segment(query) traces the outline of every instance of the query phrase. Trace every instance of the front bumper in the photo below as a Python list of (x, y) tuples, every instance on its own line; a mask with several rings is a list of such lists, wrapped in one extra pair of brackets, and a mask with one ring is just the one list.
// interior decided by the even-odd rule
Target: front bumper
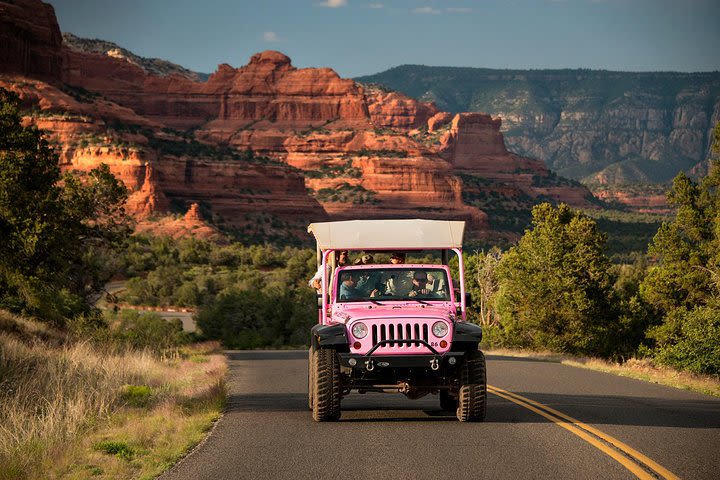
[(342, 366), (358, 370), (369, 371), (375, 371), (379, 373), (383, 370), (402, 368), (427, 368), (431, 370), (438, 370), (448, 366), (456, 365), (460, 363), (465, 352), (447, 352), (440, 354), (404, 355), (367, 355), (348, 353), (337, 353)]

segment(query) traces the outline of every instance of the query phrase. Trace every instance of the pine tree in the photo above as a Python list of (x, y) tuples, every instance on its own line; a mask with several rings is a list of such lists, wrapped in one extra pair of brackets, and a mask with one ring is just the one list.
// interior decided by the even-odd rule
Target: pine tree
[[(677, 208), (677, 216), (673, 221), (662, 225), (648, 251), (658, 263), (648, 274), (640, 287), (641, 298), (657, 310), (662, 320), (661, 324), (649, 330), (648, 337), (655, 343), (649, 354), (662, 363), (700, 373), (720, 374), (720, 161), (712, 160), (708, 175), (696, 183), (682, 172), (674, 179), (673, 186), (668, 195), (668, 202)], [(720, 123), (715, 129), (715, 152), (720, 153)]]
[(86, 296), (99, 282), (90, 266), (87, 255), (93, 249), (103, 249), (123, 238), (129, 230), (122, 206), (127, 194), (125, 187), (113, 177), (107, 166), (102, 166), (82, 176), (62, 175), (58, 165), (58, 156), (37, 127), (23, 125), (19, 106), (21, 102), (15, 93), (0, 88), (0, 308), (35, 313), (56, 321), (87, 309)]
[(557, 207), (544, 203), (533, 208), (532, 229), (525, 232), (519, 243), (503, 256), (498, 269), (500, 284), (497, 305), (504, 334), (509, 342), (517, 346), (579, 354), (611, 355), (617, 332), (617, 318), (612, 309), (612, 282), (609, 259), (602, 253), (607, 236), (599, 231), (594, 221), (585, 215), (563, 204)]

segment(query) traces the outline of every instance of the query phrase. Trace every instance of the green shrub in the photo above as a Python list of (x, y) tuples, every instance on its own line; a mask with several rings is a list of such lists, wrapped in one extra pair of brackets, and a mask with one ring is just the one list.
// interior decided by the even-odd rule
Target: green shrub
[(139, 408), (148, 406), (151, 402), (153, 394), (152, 390), (149, 386), (143, 385), (126, 385), (122, 387), (121, 396), (121, 400), (130, 406)]
[(659, 363), (698, 374), (720, 375), (720, 309), (720, 302), (716, 301), (713, 305), (699, 306), (692, 309), (680, 308), (668, 314), (663, 324), (649, 330), (648, 336), (657, 342), (657, 346), (651, 353), (654, 359)]
[(492, 325), (482, 326), (483, 334), (481, 345), (481, 349), (489, 349), (504, 348), (508, 346), (508, 343), (500, 326)]
[(180, 321), (168, 321), (162, 318), (158, 314), (150, 312), (139, 312), (132, 310), (124, 310), (117, 314), (109, 314), (114, 320), (111, 327), (111, 339), (118, 343), (142, 349), (146, 348), (158, 352), (188, 344), (191, 340), (190, 333), (184, 332)]
[(136, 453), (126, 442), (114, 441), (101, 441), (92, 446), (95, 450), (103, 452), (107, 454), (112, 455), (125, 460), (132, 460)]
[(234, 289), (218, 296), (197, 314), (197, 324), (204, 338), (221, 340), (225, 347), (239, 349), (266, 348), (276, 348), (284, 346), (299, 346), (307, 344), (310, 329), (317, 320), (317, 310), (314, 292), (305, 286), (294, 288), (287, 288), (280, 282), (267, 287), (264, 292), (256, 289), (242, 291)]
[(375, 198), (376, 192), (371, 190), (366, 189), (360, 185), (354, 185), (344, 182), (332, 188), (323, 188), (317, 191), (316, 196), (317, 199), (324, 202), (350, 203), (355, 204), (374, 204), (381, 203)]

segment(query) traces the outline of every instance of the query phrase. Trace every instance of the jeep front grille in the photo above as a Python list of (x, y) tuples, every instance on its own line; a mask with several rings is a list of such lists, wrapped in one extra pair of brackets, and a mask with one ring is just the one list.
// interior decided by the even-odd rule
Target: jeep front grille
[[(411, 322), (405, 323), (385, 323), (378, 325), (372, 325), (372, 344), (375, 345), (380, 341), (391, 340), (420, 340), (429, 341), (429, 328), (427, 324), (423, 324)], [(419, 347), (423, 345), (417, 341), (411, 344), (397, 343), (391, 341), (387, 346), (391, 347), (406, 348)]]

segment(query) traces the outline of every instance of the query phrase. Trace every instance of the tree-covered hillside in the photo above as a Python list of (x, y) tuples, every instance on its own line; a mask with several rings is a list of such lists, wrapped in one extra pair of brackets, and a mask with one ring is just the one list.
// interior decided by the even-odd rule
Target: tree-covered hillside
[(720, 72), (698, 73), (654, 72), (642, 73), (581, 70), (504, 70), (404, 65), (373, 75), (357, 78), (359, 82), (380, 84), (424, 101), (434, 101), (440, 109), (453, 112), (481, 111), (502, 117), (507, 146), (512, 151), (544, 160), (549, 167), (562, 175), (591, 182), (622, 184), (637, 182), (667, 182), (681, 170), (689, 170), (708, 159), (712, 137), (712, 128), (720, 115)]

